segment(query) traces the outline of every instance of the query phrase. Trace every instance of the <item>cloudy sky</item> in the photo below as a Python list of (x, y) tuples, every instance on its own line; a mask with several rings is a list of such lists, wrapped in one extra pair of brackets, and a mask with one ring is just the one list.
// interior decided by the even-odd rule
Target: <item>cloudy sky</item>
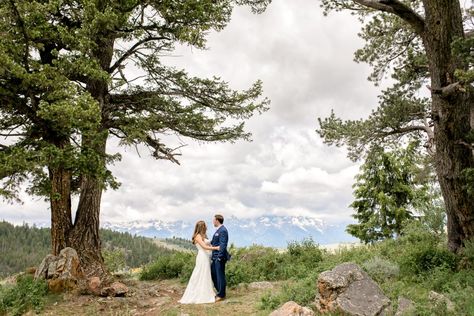
[[(348, 14), (340, 13), (324, 17), (317, 0), (274, 0), (266, 12), (255, 16), (246, 7), (234, 10), (232, 21), (224, 31), (209, 34), (208, 50), (202, 51), (180, 46), (174, 55), (166, 58), (165, 63), (186, 69), (190, 74), (205, 77), (216, 75), (231, 83), (234, 89), (246, 89), (258, 78), (264, 82), (264, 95), (271, 99), (270, 111), (253, 118), (247, 123), (247, 130), (253, 133), (252, 142), (238, 142), (234, 144), (200, 144), (184, 139), (189, 145), (181, 149), (181, 166), (164, 161), (153, 161), (144, 149), (139, 157), (134, 149), (119, 149), (111, 143), (110, 152), (121, 151), (123, 159), (111, 168), (122, 185), (117, 191), (107, 191), (103, 198), (102, 221), (117, 222), (158, 219), (171, 220), (210, 218), (215, 212), (247, 218), (265, 215), (299, 215), (317, 217), (331, 224), (350, 221), (353, 176), (358, 172), (358, 166), (349, 161), (344, 150), (325, 146), (315, 132), (318, 117), (326, 117), (333, 107), (337, 114), (345, 118), (358, 118), (367, 115), (377, 102), (377, 89), (366, 80), (369, 73), (369, 66), (353, 62), (353, 52), (363, 44), (357, 36), (361, 24)], [(25, 196), (23, 205), (2, 203), (1, 218), (16, 223), (27, 222), (48, 222), (50, 217), (47, 204), (38, 199), (32, 199)]]

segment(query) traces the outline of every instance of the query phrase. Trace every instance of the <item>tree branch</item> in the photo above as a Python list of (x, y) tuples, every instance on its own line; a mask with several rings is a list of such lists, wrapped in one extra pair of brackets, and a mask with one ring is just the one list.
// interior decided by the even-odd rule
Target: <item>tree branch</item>
[(470, 38), (474, 37), (474, 30), (467, 30), (469, 31), (465, 31), (465, 38)]
[(474, 147), (473, 144), (470, 144), (464, 141), (460, 140), (461, 141), (457, 141), (456, 143), (467, 147), (472, 151), (474, 151)]
[(435, 94), (441, 95), (444, 99), (458, 92), (466, 92), (465, 88), (462, 86), (460, 82), (455, 82), (441, 88), (431, 88), (431, 86), (427, 86), (427, 88)]
[(140, 46), (148, 42), (162, 40), (170, 40), (170, 38), (163, 36), (151, 36), (143, 39), (137, 42), (129, 49), (115, 62), (113, 66), (110, 67), (109, 72), (109, 73), (113, 73), (121, 64), (121, 63), (134, 53)]
[(27, 136), (27, 134), (25, 133), (16, 133), (18, 134), (8, 133), (9, 134), (0, 133), (0, 136), (10, 137), (11, 136)]
[(180, 165), (179, 161), (174, 157), (176, 156), (180, 156), (181, 154), (174, 153), (172, 152), (184, 146), (173, 149), (168, 148), (157, 140), (152, 138), (149, 136), (147, 136), (146, 143), (155, 150), (152, 155), (157, 159), (165, 159)]
[(29, 37), (26, 28), (25, 24), (15, 3), (14, 0), (10, 0), (10, 3), (12, 7), (22, 33), (24, 39), (25, 45), (24, 55), (23, 57), (26, 71), (29, 71), (29, 42)]
[(370, 8), (381, 11), (394, 14), (396, 15), (411, 25), (415, 30), (418, 35), (422, 35), (424, 31), (425, 25), (424, 19), (412, 9), (403, 3), (398, 0), (353, 0), (354, 2), (364, 6)]
[(399, 134), (402, 134), (415, 131), (422, 131), (426, 133), (427, 133), (428, 137), (432, 134), (432, 132), (430, 128), (426, 126), (418, 125), (412, 125), (414, 126), (401, 127), (401, 128), (390, 130), (392, 131), (384, 132), (380, 133), (381, 136), (387, 136)]

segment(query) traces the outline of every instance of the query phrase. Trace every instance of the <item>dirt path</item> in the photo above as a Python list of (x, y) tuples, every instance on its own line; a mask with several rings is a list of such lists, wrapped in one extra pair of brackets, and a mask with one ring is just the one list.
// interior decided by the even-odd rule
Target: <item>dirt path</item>
[(171, 316), (217, 316), (268, 315), (270, 311), (264, 311), (257, 309), (260, 298), (267, 290), (250, 289), (246, 288), (229, 289), (227, 299), (214, 304), (182, 305), (178, 303), (185, 289), (185, 285), (176, 280), (152, 281), (123, 280), (130, 290), (128, 297), (108, 298), (103, 298), (85, 295), (79, 296), (67, 294), (48, 305), (40, 315), (72, 315), (95, 315), (126, 316), (139, 315), (152, 316), (156, 315)]

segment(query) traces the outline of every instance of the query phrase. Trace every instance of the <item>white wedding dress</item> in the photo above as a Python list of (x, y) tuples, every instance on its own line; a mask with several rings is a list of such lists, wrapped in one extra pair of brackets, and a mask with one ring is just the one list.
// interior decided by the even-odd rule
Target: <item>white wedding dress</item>
[[(211, 265), (210, 261), (211, 251), (203, 249), (199, 244), (195, 244), (198, 250), (195, 266), (185, 291), (182, 297), (178, 302), (182, 304), (192, 304), (215, 303), (215, 294), (211, 274), (210, 265)], [(205, 243), (208, 244), (209, 242), (206, 238)]]

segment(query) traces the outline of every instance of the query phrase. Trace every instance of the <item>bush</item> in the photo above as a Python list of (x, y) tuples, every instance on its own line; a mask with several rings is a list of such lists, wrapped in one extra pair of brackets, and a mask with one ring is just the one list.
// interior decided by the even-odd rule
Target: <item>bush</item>
[(435, 268), (449, 269), (455, 271), (457, 267), (459, 258), (448, 250), (445, 244), (442, 243), (439, 236), (430, 232), (428, 228), (418, 221), (412, 221), (404, 229), (400, 238), (391, 244), (393, 247), (391, 255), (395, 260), (397, 260), (401, 270), (404, 275), (418, 275), (431, 272)]
[(462, 250), (462, 260), (461, 258), (463, 268), (470, 269), (474, 268), (474, 238), (470, 238), (472, 239), (465, 241), (465, 244), (463, 249)]
[(103, 250), (102, 253), (104, 260), (104, 262), (106, 266), (110, 272), (114, 272), (122, 270), (126, 267), (126, 263), (124, 251), (122, 250)]
[(474, 287), (470, 286), (465, 287), (461, 286), (457, 286), (449, 291), (449, 295), (451, 299), (456, 305), (456, 315), (474, 315)]
[(166, 255), (160, 257), (154, 262), (144, 268), (140, 275), (140, 280), (149, 280), (168, 279), (177, 278), (188, 279), (191, 274), (195, 261), (195, 255), (191, 253), (177, 252), (172, 254)]
[(323, 260), (321, 261), (315, 269), (316, 272), (321, 272), (333, 269), (336, 266), (342, 263), (347, 262), (352, 262), (361, 265), (365, 262), (369, 260), (375, 255), (377, 255), (377, 253), (372, 245), (360, 245), (356, 246), (343, 246), (332, 251), (328, 252), (324, 252)]
[(431, 272), (434, 268), (441, 268), (448, 269), (452, 271), (456, 269), (458, 262), (458, 258), (446, 248), (441, 248), (435, 245), (425, 245), (425, 247), (421, 247), (420, 245), (414, 245), (413, 249), (402, 256), (400, 260), (400, 265), (403, 271), (408, 274), (419, 274)]
[(281, 291), (276, 293), (268, 292), (261, 297), (260, 306), (261, 309), (270, 310), (274, 310), (279, 306), (289, 301), (294, 301), (299, 304), (303, 306), (307, 306), (313, 303), (315, 299), (316, 295), (316, 281), (319, 274), (311, 273), (304, 278), (290, 282), (284, 285)]
[(31, 275), (22, 275), (17, 278), (17, 284), (13, 286), (8, 286), (0, 287), (0, 314), (17, 315), (22, 315), (32, 308), (37, 312), (41, 311), (43, 309), (45, 301), (45, 297), (48, 291), (48, 285), (44, 280), (35, 281)]
[(316, 244), (310, 237), (309, 239), (305, 239), (300, 242), (292, 242), (288, 243), (287, 252), (289, 263), (290, 264), (294, 263), (303, 266), (307, 269), (312, 269), (316, 268), (323, 258), (323, 250), (320, 249), (318, 244)]
[(363, 264), (363, 267), (366, 271), (374, 280), (378, 282), (382, 282), (388, 279), (392, 279), (398, 277), (400, 270), (397, 264), (385, 259), (381, 258), (377, 256), (371, 259), (370, 259)]
[(284, 257), (276, 249), (256, 245), (245, 248), (232, 249), (232, 259), (228, 263), (226, 267), (226, 274), (228, 285), (233, 286), (243, 283), (248, 283), (256, 281), (271, 280), (278, 280), (284, 277), (285, 264), (283, 264)]

